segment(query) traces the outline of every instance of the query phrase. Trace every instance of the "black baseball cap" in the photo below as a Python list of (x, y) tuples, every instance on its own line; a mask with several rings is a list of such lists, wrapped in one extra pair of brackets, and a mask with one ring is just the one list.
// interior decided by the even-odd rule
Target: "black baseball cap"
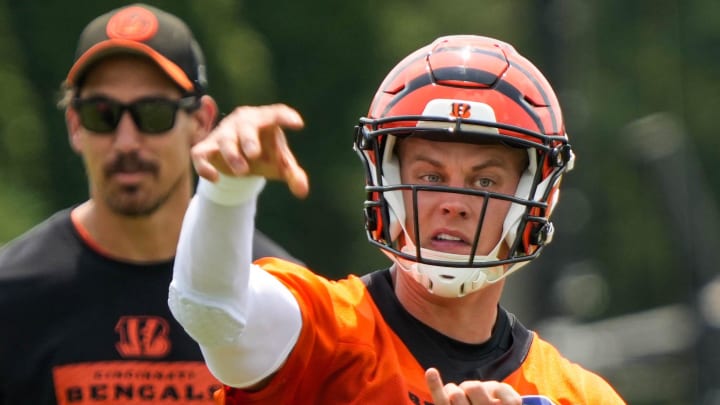
[(207, 85), (206, 72), (204, 56), (200, 47), (188, 26), (176, 16), (154, 7), (138, 3), (113, 10), (96, 18), (87, 25), (80, 35), (75, 56), (75, 61), (66, 78), (66, 84), (70, 87), (75, 87), (81, 84), (84, 76), (92, 65), (106, 56), (121, 53), (140, 54), (155, 62), (184, 92), (196, 94), (205, 94)]

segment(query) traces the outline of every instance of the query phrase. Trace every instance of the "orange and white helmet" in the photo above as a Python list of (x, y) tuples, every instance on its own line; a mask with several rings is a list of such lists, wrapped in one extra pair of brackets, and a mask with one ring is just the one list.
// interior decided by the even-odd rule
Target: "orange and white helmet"
[[(401, 268), (412, 273), (415, 279), (435, 294), (451, 297), (462, 296), (499, 280), (536, 257), (552, 239), (554, 228), (549, 218), (557, 202), (562, 175), (573, 167), (574, 157), (565, 130), (560, 106), (553, 89), (540, 71), (509, 44), (492, 38), (468, 35), (442, 37), (410, 54), (391, 70), (376, 93), (366, 117), (361, 118), (356, 129), (354, 147), (366, 166), (365, 225), (369, 241), (380, 248)], [(514, 195), (504, 195), (475, 189), (423, 186), (401, 183), (397, 156), (394, 150), (397, 139), (410, 136), (442, 141), (477, 143), (497, 142), (527, 150), (529, 163)], [(486, 199), (500, 199), (512, 202), (504, 223), (503, 235), (496, 248), (487, 255), (459, 255), (434, 251), (415, 246), (405, 231), (406, 216), (402, 190), (410, 190), (415, 199), (420, 188), (425, 191), (450, 192), (480, 196)], [(483, 220), (481, 215), (472, 245), (476, 247), (482, 231)]]

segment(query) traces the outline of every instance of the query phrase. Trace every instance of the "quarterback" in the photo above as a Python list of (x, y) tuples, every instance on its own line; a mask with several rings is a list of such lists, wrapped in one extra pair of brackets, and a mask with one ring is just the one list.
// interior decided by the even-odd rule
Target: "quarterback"
[(557, 404), (624, 404), (613, 388), (598, 375), (569, 361), (499, 304), (506, 277), (537, 257), (550, 242), (554, 231), (550, 218), (558, 200), (562, 177), (575, 163), (555, 93), (539, 70), (507, 43), (487, 37), (460, 35), (440, 38), (405, 57), (387, 76), (354, 132), (354, 148), (364, 165), (366, 198), (362, 206), (368, 240), (388, 256), (393, 264), (387, 269), (331, 281), (302, 266), (269, 257), (251, 263), (251, 240), (257, 198), (267, 179), (285, 181), (296, 196), (303, 197), (309, 192), (308, 179), (286, 142), (284, 129), (299, 130), (304, 124), (298, 112), (283, 104), (237, 108), (204, 140), (193, 148), (193, 162), (202, 182), (185, 216), (168, 301), (174, 316), (200, 345), (210, 370), (225, 386), (215, 395), (219, 404), (520, 404), (523, 396), (543, 395)]

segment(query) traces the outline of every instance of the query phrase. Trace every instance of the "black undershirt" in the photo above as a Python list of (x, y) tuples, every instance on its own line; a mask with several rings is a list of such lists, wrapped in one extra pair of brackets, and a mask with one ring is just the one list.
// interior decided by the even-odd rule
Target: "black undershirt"
[(532, 333), (518, 321), (515, 316), (499, 306), (497, 319), (489, 340), (480, 344), (470, 344), (458, 341), (447, 336), (422, 323), (405, 310), (398, 300), (394, 292), (391, 271), (386, 269), (364, 275), (363, 280), (387, 324), (405, 344), (423, 368), (435, 367), (440, 371), (444, 382), (459, 383), (466, 380), (502, 380), (519, 368), (526, 357), (532, 340)]

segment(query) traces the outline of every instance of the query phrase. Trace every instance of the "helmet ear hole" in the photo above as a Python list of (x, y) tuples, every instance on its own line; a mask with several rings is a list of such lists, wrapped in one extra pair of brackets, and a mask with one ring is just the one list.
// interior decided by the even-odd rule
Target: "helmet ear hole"
[(361, 125), (355, 125), (355, 144), (358, 149), (365, 151), (369, 151), (373, 150), (373, 143), (369, 134), (365, 127)]
[(568, 172), (573, 169), (575, 157), (570, 145), (566, 144), (561, 145), (553, 148), (552, 149), (549, 154), (549, 164), (553, 167), (561, 168), (566, 167)]
[(543, 224), (538, 224), (533, 227), (530, 233), (529, 241), (531, 245), (540, 246), (546, 245), (551, 242), (554, 234), (554, 227), (552, 222), (547, 222)]

